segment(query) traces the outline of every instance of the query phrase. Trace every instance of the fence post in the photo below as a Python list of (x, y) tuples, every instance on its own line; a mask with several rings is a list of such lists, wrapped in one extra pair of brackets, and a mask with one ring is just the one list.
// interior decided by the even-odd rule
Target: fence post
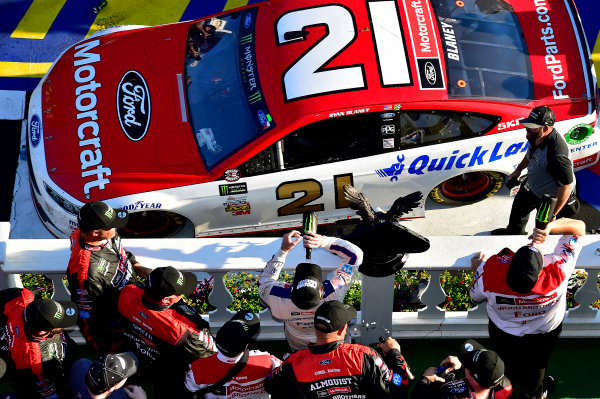
[(362, 280), (361, 303), (360, 329), (361, 333), (360, 338), (360, 343), (367, 345), (378, 342), (379, 336), (391, 335), (392, 327), (392, 319), (395, 275), (383, 277), (369, 277), (362, 274)]

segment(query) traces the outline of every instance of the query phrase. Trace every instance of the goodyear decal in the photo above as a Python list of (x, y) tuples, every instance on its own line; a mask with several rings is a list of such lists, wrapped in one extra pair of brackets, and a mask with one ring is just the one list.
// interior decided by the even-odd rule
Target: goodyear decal
[(389, 178), (391, 182), (397, 181), (399, 176), (406, 169), (408, 174), (421, 175), (431, 172), (445, 170), (469, 168), (477, 165), (481, 165), (494, 162), (507, 157), (526, 151), (528, 144), (526, 141), (512, 144), (506, 147), (503, 141), (496, 143), (492, 150), (486, 149), (482, 146), (477, 146), (473, 152), (464, 152), (460, 149), (453, 150), (450, 155), (437, 158), (424, 154), (417, 157), (406, 168), (405, 161), (405, 157), (403, 154), (396, 157), (397, 162), (384, 169), (378, 169), (374, 172), (382, 178)]

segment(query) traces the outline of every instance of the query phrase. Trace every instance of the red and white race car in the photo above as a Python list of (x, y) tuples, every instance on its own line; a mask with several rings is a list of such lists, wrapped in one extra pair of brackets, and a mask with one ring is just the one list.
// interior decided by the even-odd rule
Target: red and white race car
[(83, 202), (100, 199), (133, 212), (127, 229), (142, 236), (165, 235), (187, 220), (193, 223), (196, 237), (235, 234), (298, 227), (303, 211), (318, 211), (320, 223), (331, 223), (354, 215), (343, 195), (343, 184), (352, 184), (383, 210), (397, 198), (416, 191), (423, 193), (421, 203), (404, 217), (424, 217), (425, 196), (448, 204), (464, 204), (492, 196), (522, 158), (527, 146), (524, 129), (518, 122), (536, 105), (551, 105), (557, 117), (556, 129), (566, 137), (577, 170), (598, 162), (596, 82), (589, 52), (575, 8), (570, 0), (349, 0), (332, 3), (319, 0), (265, 2), (198, 20), (153, 27), (120, 27), (98, 33), (66, 50), (36, 88), (30, 100), (28, 139), (31, 187), (38, 214), (52, 234), (65, 238), (77, 226), (76, 215)]

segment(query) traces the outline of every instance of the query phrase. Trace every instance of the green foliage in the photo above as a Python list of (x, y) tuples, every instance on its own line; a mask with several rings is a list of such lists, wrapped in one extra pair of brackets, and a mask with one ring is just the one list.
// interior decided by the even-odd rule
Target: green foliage
[[(419, 300), (419, 290), (423, 290), (428, 284), (430, 277), (429, 273), (422, 271), (416, 271), (400, 270), (395, 274), (393, 311), (415, 311), (424, 306)], [(263, 310), (264, 306), (260, 303), (257, 284), (258, 275), (254, 273), (242, 272), (233, 272), (227, 274), (224, 279), (226, 286), (233, 296), (233, 303), (228, 309), (235, 311), (246, 309), (256, 312)], [(472, 280), (472, 272), (465, 270), (445, 271), (441, 276), (441, 285), (447, 296), (445, 301), (438, 306), (448, 311), (464, 311), (474, 306), (471, 301), (468, 290)], [(35, 294), (44, 298), (52, 297), (54, 290), (52, 282), (48, 277), (38, 274), (22, 274), (20, 276), (24, 287), (32, 290)], [(213, 277), (200, 282), (197, 292), (185, 298), (188, 302), (200, 312), (205, 313), (215, 309), (208, 301), (208, 297), (213, 287)], [(570, 278), (567, 293), (567, 307), (572, 308), (578, 306), (573, 294), (583, 285), (588, 274), (582, 270), (576, 270)], [(361, 287), (360, 280), (355, 280), (344, 298), (344, 302), (353, 306), (359, 311), (361, 307)], [(283, 271), (280, 276), (280, 281), (292, 282), (294, 275)], [(600, 304), (600, 298), (591, 306), (598, 308)]]

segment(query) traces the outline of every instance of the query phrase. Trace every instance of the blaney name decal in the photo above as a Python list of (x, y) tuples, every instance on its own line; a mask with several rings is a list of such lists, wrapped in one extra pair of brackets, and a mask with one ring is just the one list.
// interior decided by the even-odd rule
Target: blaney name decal
[[(477, 165), (482, 165), (485, 163), (489, 163), (526, 151), (528, 146), (526, 141), (518, 143), (511, 144), (504, 151), (503, 146), (504, 142), (497, 142), (492, 150), (487, 149), (483, 149), (483, 146), (477, 146), (473, 152), (461, 153), (460, 149), (454, 150), (449, 157), (433, 158), (427, 155), (420, 155), (413, 160), (408, 167), (407, 174), (422, 175), (427, 172), (431, 172), (443, 170), (449, 170), (453, 168), (460, 169)], [(397, 181), (399, 175), (405, 170), (405, 155), (397, 155), (397, 161), (387, 168), (374, 170), (376, 174), (383, 178), (389, 177), (391, 182)]]

